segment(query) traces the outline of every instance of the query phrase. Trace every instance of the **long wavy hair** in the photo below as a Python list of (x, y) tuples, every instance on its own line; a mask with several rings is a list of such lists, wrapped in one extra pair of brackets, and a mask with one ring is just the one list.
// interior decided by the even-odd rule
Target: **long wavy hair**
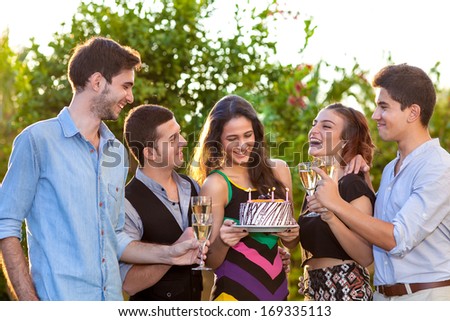
[(211, 110), (202, 129), (200, 136), (199, 144), (196, 149), (189, 168), (189, 174), (200, 183), (201, 185), (213, 169), (222, 169), (226, 164), (226, 155), (223, 144), (221, 142), (221, 137), (225, 124), (232, 119), (243, 116), (251, 121), (255, 139), (255, 144), (252, 149), (249, 162), (247, 165), (251, 183), (258, 190), (259, 194), (267, 194), (269, 189), (275, 188), (274, 194), (279, 198), (283, 198), (285, 194), (285, 186), (274, 175), (272, 167), (274, 165), (267, 155), (266, 150), (266, 145), (264, 133), (264, 126), (258, 118), (255, 110), (249, 102), (240, 96), (234, 95), (228, 95), (219, 100)]
[(344, 121), (344, 127), (342, 131), (341, 138), (345, 143), (340, 154), (341, 157), (340, 162), (340, 166), (345, 166), (354, 157), (359, 154), (361, 155), (369, 166), (372, 166), (373, 155), (375, 146), (373, 143), (365, 115), (357, 110), (343, 105), (339, 103), (335, 103), (324, 108), (336, 112)]

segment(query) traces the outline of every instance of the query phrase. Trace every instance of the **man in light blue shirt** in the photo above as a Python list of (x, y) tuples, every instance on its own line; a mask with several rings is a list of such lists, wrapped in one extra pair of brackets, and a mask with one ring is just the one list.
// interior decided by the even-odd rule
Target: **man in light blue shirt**
[[(58, 117), (36, 123), (28, 127), (15, 139), (7, 173), (3, 181), (0, 193), (0, 244), (8, 277), (19, 300), (123, 300), (118, 259), (132, 263), (192, 264), (197, 261), (198, 243), (194, 238), (172, 246), (161, 246), (133, 241), (122, 231), (124, 224), (124, 187), (127, 174), (127, 157), (124, 147), (108, 129), (102, 120), (116, 120), (124, 106), (133, 102), (134, 73), (141, 65), (139, 53), (131, 48), (122, 46), (109, 39), (97, 37), (77, 46), (69, 63), (68, 74), (74, 94), (70, 106), (63, 108)], [(26, 221), (30, 269), (20, 245), (22, 223)]]
[[(372, 117), (376, 122), (379, 134), (383, 140), (397, 142), (399, 155), (384, 168), (376, 200), (374, 217), (368, 217), (351, 208), (336, 195), (336, 185), (329, 177), (320, 181), (315, 196), (320, 203), (317, 207), (324, 206), (333, 212), (347, 225), (373, 244), (375, 268), (374, 283), (376, 290), (373, 300), (450, 300), (450, 154), (441, 147), (438, 140), (430, 137), (428, 126), (436, 101), (436, 94), (431, 79), (419, 68), (404, 64), (384, 67), (374, 78), (373, 85), (376, 89), (376, 100), (377, 106)], [(324, 172), (316, 170), (322, 176)]]

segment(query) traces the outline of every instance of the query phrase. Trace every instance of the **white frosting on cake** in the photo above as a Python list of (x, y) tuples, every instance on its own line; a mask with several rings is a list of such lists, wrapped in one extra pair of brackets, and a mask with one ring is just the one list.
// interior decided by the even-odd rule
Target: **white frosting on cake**
[(277, 200), (273, 201), (269, 200), (255, 200), (240, 204), (240, 224), (243, 225), (271, 226), (288, 225), (294, 225), (292, 202), (287, 202), (283, 200)]

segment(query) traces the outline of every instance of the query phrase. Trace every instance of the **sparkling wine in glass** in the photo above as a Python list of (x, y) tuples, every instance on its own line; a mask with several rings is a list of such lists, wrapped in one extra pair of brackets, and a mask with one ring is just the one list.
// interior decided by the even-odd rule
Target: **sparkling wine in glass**
[(211, 268), (206, 267), (203, 258), (203, 249), (207, 240), (209, 239), (212, 230), (213, 216), (211, 212), (212, 205), (212, 201), (211, 197), (207, 196), (191, 196), (192, 218), (192, 225), (194, 232), (195, 236), (201, 244), (199, 248), (201, 256), (201, 260), (199, 266), (191, 269), (196, 270), (211, 270)]
[(336, 162), (335, 164), (335, 157), (331, 155), (327, 155), (325, 156), (321, 156), (317, 157), (319, 164), (319, 168), (323, 170), (326, 174), (332, 178), (334, 174)]
[[(317, 181), (317, 173), (311, 168), (319, 165), (314, 162), (303, 162), (298, 164), (298, 169), (300, 180), (306, 192), (309, 196), (313, 195), (316, 187)], [(310, 217), (319, 216), (319, 214), (315, 212), (310, 212), (306, 214), (305, 213), (305, 217)]]

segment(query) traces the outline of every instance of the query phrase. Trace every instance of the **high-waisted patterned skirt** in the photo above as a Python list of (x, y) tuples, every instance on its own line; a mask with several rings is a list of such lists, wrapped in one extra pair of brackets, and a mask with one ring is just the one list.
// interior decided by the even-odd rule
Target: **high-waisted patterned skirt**
[(355, 263), (345, 264), (330, 267), (305, 271), (304, 279), (305, 287), (305, 300), (324, 301), (371, 301), (373, 298), (373, 292), (370, 283), (370, 275), (367, 269)]

